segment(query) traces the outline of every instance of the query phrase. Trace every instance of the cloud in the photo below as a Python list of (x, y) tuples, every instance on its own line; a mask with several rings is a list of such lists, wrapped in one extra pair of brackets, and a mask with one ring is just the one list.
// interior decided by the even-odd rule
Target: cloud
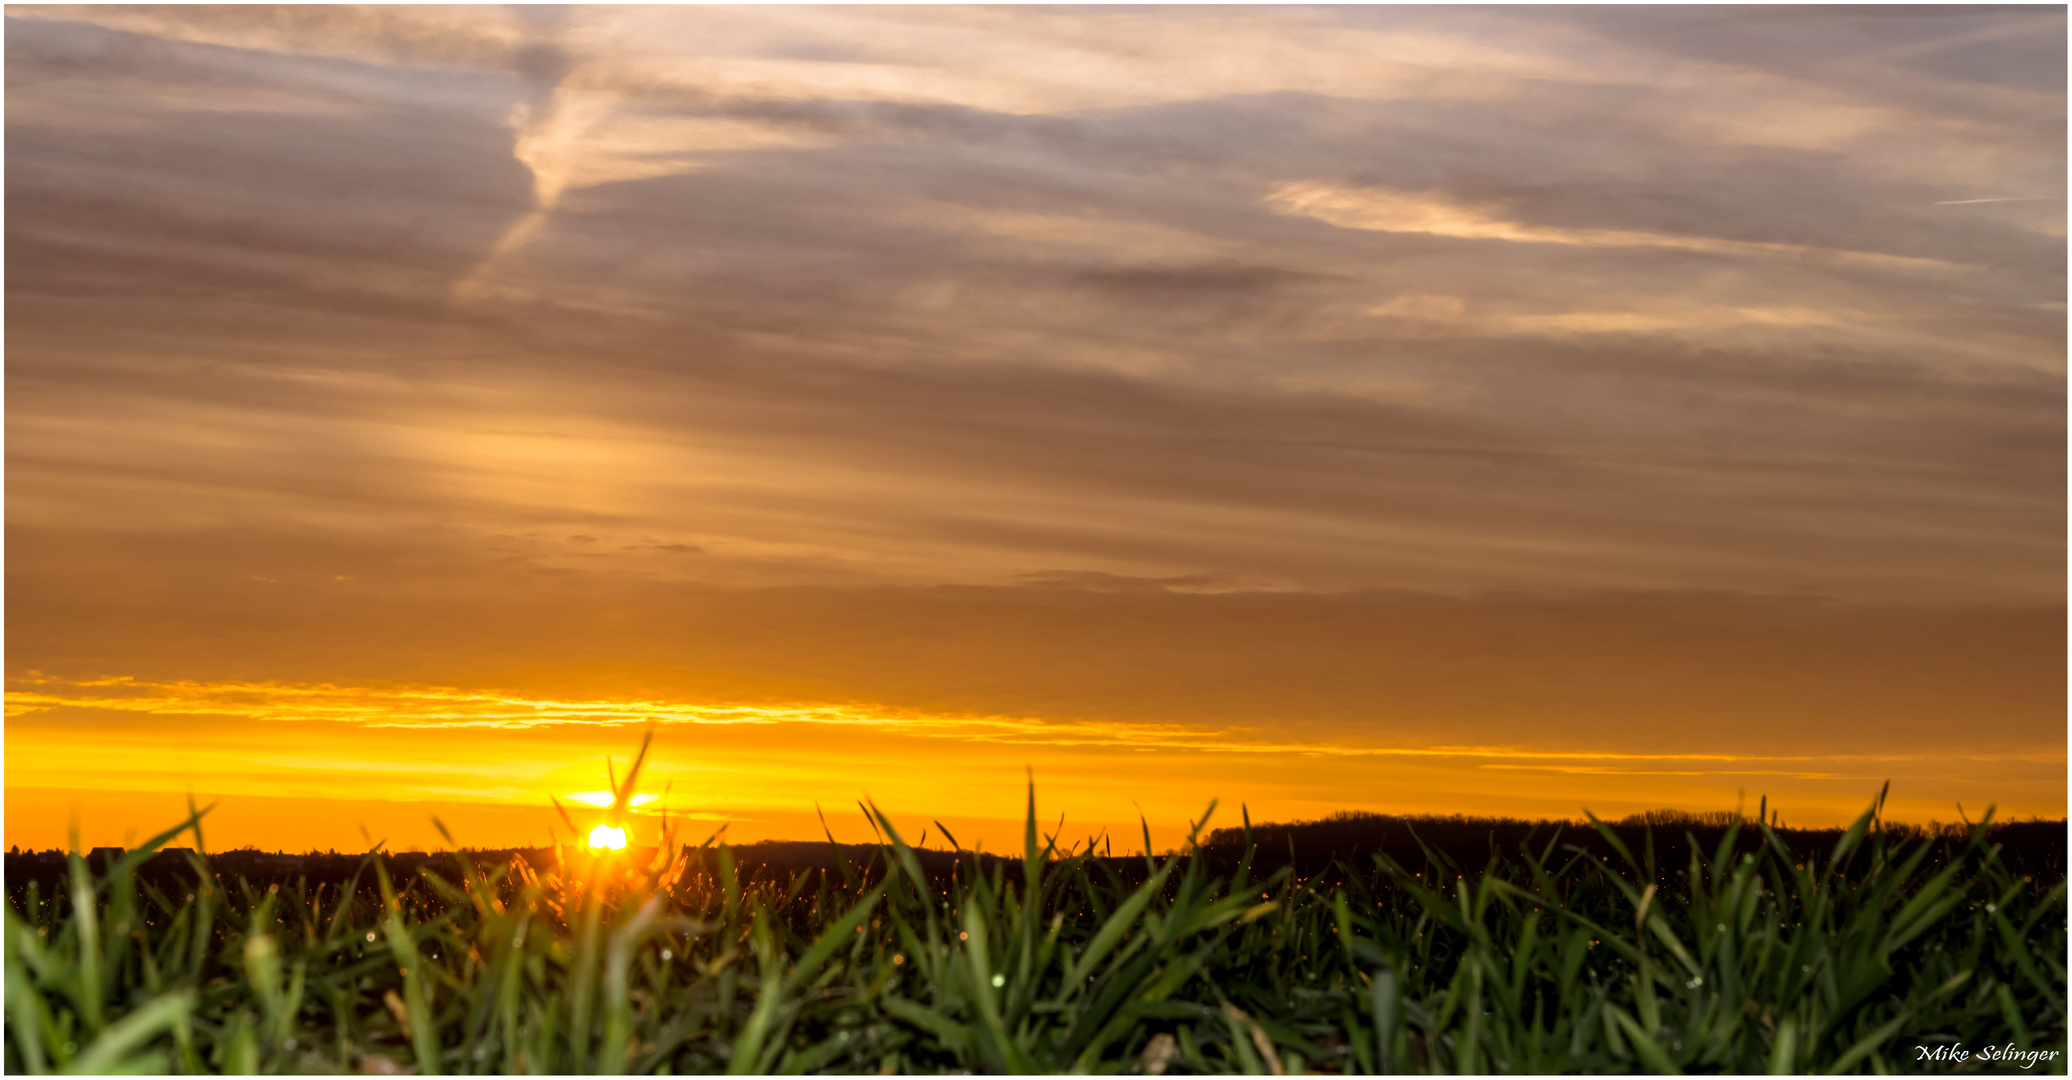
[(1719, 589), (1890, 604), (2054, 603), (2063, 597), (2064, 251), (2059, 203), (1971, 203), (2063, 191), (2062, 93), (2027, 72), (2058, 16), (1668, 11), (1610, 20), (1575, 11), (1231, 10), (1182, 19), (1158, 11), (770, 9), (90, 9), (10, 8), (9, 513), (25, 582), (98, 553), (144, 582), (218, 571), (203, 537), (252, 559), (224, 576), (254, 590), (383, 588), (378, 566), (435, 566), (478, 589), (580, 590), (582, 583), (825, 588), (1157, 582), (1161, 591)]
[(1461, 239), (1616, 248), (1661, 248), (1721, 255), (1747, 255), (1822, 260), (1917, 272), (1954, 272), (1965, 268), (1933, 260), (1818, 248), (1794, 244), (1753, 242), (1616, 229), (1586, 229), (1530, 224), (1504, 219), (1497, 210), (1462, 204), (1433, 193), (1404, 192), (1381, 188), (1349, 188), (1322, 182), (1296, 182), (1283, 185), (1269, 194), (1267, 202), (1280, 212), (1311, 217), (1342, 228), (1402, 233), (1417, 233)]
[(165, 41), (204, 45), (247, 52), (332, 57), (379, 64), (513, 70), (529, 75), (538, 71), (538, 52), (532, 51), (526, 26), (521, 19), (451, 8), (320, 7), (271, 9), (205, 8), (179, 9), (145, 6), (87, 5), (24, 5), (10, 9), (9, 18), (93, 25)]

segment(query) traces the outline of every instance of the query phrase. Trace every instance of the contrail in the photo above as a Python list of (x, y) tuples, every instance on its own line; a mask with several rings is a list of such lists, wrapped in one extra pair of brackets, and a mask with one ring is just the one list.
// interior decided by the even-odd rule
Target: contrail
[(467, 301), (479, 297), (500, 260), (523, 247), (548, 220), (571, 183), (582, 137), (597, 121), (599, 110), (563, 100), (565, 96), (558, 89), (543, 108), (522, 104), (514, 111), (513, 125), (516, 130), (513, 155), (533, 173), (534, 207), (512, 225), (452, 291), (455, 301)]
[[(515, 134), (512, 154), (533, 174), (534, 207), (510, 227), (484, 257), (454, 286), (451, 296), (456, 303), (480, 297), (496, 265), (505, 256), (523, 247), (541, 228), (552, 213), (572, 178), (579, 139), (597, 118), (596, 111), (570, 107), (562, 90), (573, 65), (566, 52), (551, 41), (540, 41), (517, 51), (512, 60), (517, 75), (527, 86), (527, 99), (514, 108), (511, 121)], [(544, 36), (557, 35), (568, 19), (568, 9), (556, 5), (517, 10), (520, 17), (537, 25), (535, 30)]]
[(2024, 201), (2048, 201), (2053, 197), (1998, 197), (1975, 199), (1938, 201), (1932, 205), (1963, 205), (1985, 203)]

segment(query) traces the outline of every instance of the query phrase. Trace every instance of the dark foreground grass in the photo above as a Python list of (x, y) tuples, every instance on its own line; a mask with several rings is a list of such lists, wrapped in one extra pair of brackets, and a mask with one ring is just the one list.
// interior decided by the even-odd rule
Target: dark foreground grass
[(1951, 845), (1880, 827), (1876, 805), (1824, 853), (1796, 852), (1763, 822), (1728, 823), (1712, 846), (1686, 836), (1679, 865), (1656, 865), (1650, 836), (1636, 848), (1603, 827), (1591, 839), (1608, 857), (1543, 834), (1468, 868), (1434, 848), (1413, 864), (1383, 852), (1302, 877), (1292, 865), (1262, 875), (1250, 844), (1231, 867), (1190, 849), (1168, 857), (1098, 858), (1039, 834), (1033, 793), (1020, 866), (966, 859), (932, 872), (886, 816), (868, 810), (887, 842), (862, 861), (831, 848), (830, 869), (744, 876), (723, 844), (687, 851), (671, 840), (647, 857), (579, 857), (542, 871), (523, 859), (394, 881), (373, 856), (347, 885), (262, 885), (214, 873), (204, 853), (174, 877), (140, 873), (156, 848), (189, 831), (201, 850), (201, 815), (96, 873), (75, 856), (64, 889), (12, 889), (5, 921), (5, 1065), (10, 1072), (1284, 1072), (2065, 1071), (2066, 891), (2061, 861), (2050, 881), (2002, 859), (1982, 824)]

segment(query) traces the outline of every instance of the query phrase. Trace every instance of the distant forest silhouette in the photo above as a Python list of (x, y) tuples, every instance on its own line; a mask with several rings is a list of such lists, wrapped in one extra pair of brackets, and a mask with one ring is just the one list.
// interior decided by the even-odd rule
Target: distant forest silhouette
[[(1258, 824), (1249, 829), (1257, 852), (1253, 865), (1277, 868), (1291, 863), (1305, 876), (1327, 872), (1335, 862), (1365, 871), (1379, 852), (1414, 872), (1436, 859), (1466, 874), (1480, 871), (1496, 858), (1508, 859), (1526, 851), (1558, 862), (1579, 849), (1595, 857), (1618, 860), (1618, 853), (1593, 824), (1455, 815), (1398, 816), (1349, 811), (1312, 821)], [(1735, 850), (1749, 853), (1767, 841), (1757, 821), (1729, 812), (1698, 813), (1656, 809), (1603, 824), (1637, 858), (1651, 850), (1658, 865), (1673, 871), (1687, 865), (1693, 838), (1709, 860), (1731, 828), (1740, 827)], [(1993, 822), (1987, 828), (1986, 844), (2000, 846), (2002, 859), (2022, 870), (2056, 876), (2065, 873), (2068, 835), (2066, 819)], [(1969, 842), (1970, 824), (1880, 822), (1877, 826), (1891, 843), (1931, 842), (1945, 847)], [(1773, 826), (1769, 831), (1796, 854), (1825, 857), (1846, 832), (1846, 828), (1800, 828)], [(1244, 856), (1245, 828), (1226, 827), (1213, 830), (1201, 842), (1205, 855), (1217, 864), (1235, 865)]]

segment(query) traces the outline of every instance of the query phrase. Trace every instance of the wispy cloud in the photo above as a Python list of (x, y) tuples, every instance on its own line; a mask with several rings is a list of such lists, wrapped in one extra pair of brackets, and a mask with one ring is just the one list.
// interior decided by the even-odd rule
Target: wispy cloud
[[(830, 726), (885, 729), (904, 736), (1015, 745), (1338, 758), (1425, 758), (1501, 762), (1483, 768), (1541, 768), (1580, 772), (1631, 772), (1636, 775), (1835, 775), (1824, 769), (1777, 769), (1785, 763), (1870, 764), (1946, 759), (1949, 755), (1890, 752), (1855, 754), (1649, 753), (1622, 749), (1550, 750), (1527, 746), (1425, 745), (1364, 745), (1342, 739), (1289, 742), (1262, 731), (1182, 725), (1053, 720), (1029, 717), (927, 715), (831, 704), (749, 706), (645, 700), (549, 700), (436, 687), (365, 687), (263, 683), (151, 683), (125, 679), (74, 682), (34, 676), (23, 681), (46, 689), (8, 691), (6, 701), (9, 718), (56, 708), (95, 709), (165, 716), (229, 716), (280, 723), (329, 722), (372, 728), (461, 729), (522, 729), (556, 725), (608, 726), (638, 724)], [(1961, 754), (1974, 761), (2062, 762), (2063, 754)], [(568, 795), (578, 801), (610, 800), (609, 792)], [(1663, 773), (1659, 766), (1674, 763), (1703, 768)]]
[(1725, 255), (1744, 255), (1824, 261), (1910, 271), (1947, 273), (1967, 268), (1938, 260), (1822, 248), (1798, 244), (1736, 240), (1618, 229), (1582, 228), (1530, 224), (1507, 219), (1495, 208), (1463, 204), (1438, 193), (1397, 191), (1385, 188), (1350, 188), (1322, 181), (1286, 183), (1269, 194), (1267, 202), (1279, 212), (1315, 218), (1343, 228), (1519, 243), (1621, 248), (1657, 248)]

